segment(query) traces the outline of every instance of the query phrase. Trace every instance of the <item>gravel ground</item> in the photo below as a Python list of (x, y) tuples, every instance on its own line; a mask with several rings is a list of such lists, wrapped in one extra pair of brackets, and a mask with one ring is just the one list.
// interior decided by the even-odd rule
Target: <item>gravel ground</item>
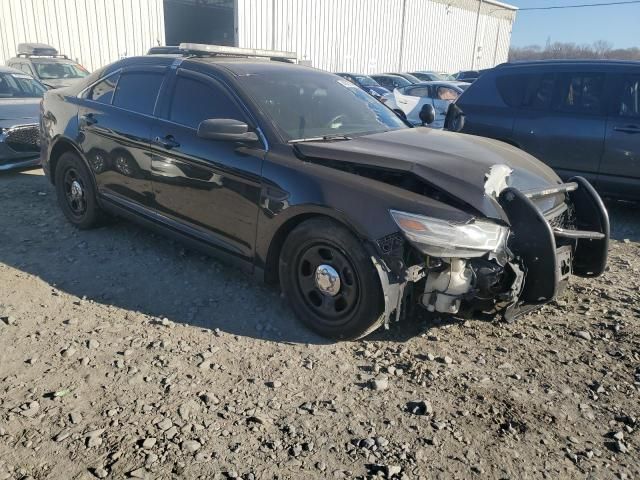
[(172, 241), (124, 221), (96, 230), (79, 233), (66, 223), (55, 202), (54, 192), (40, 170), (0, 175), (0, 479), (179, 478), (399, 478), (533, 478), (640, 478), (640, 259), (640, 217), (638, 207), (613, 205), (611, 211), (614, 234), (608, 272), (596, 281), (574, 278), (563, 298), (512, 324), (481, 321), (452, 322), (433, 319), (401, 324), (357, 342), (331, 344), (301, 328), (275, 288), (255, 284), (249, 277)]

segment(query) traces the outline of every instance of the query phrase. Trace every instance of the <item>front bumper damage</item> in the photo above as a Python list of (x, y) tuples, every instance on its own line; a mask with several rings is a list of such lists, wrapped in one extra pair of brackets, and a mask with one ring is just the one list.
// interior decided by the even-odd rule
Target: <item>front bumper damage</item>
[[(571, 275), (594, 277), (603, 273), (606, 266), (609, 237), (609, 223), (608, 214), (602, 201), (591, 185), (583, 177), (574, 177), (566, 183), (544, 189), (523, 191), (508, 186), (495, 191), (495, 197), (508, 218), (510, 233), (504, 254), (489, 253), (482, 258), (438, 258), (419, 256), (409, 245), (399, 248), (396, 241), (393, 249), (388, 247), (383, 258), (371, 257), (379, 274), (385, 298), (385, 324), (399, 319), (415, 302), (432, 312), (469, 316), (478, 314), (501, 315), (509, 322), (556, 298), (565, 288)], [(544, 211), (540, 207), (546, 200), (560, 195), (564, 197), (564, 202)]]

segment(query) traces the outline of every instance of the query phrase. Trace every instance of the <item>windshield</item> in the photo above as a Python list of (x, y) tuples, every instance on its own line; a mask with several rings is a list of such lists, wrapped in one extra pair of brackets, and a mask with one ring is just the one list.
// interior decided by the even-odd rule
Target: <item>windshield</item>
[(295, 69), (277, 70), (273, 69), (267, 74), (252, 74), (239, 77), (260, 108), (268, 114), (283, 136), (288, 141), (315, 137), (334, 136), (350, 136), (359, 134), (376, 133), (404, 128), (409, 128), (399, 117), (377, 100), (350, 82), (335, 75), (306, 69)]
[(88, 74), (88, 71), (78, 64), (68, 63), (41, 62), (33, 61), (38, 77), (43, 80), (56, 79), (85, 78)]
[(0, 98), (34, 98), (41, 97), (46, 90), (46, 88), (40, 83), (28, 75), (19, 73), (4, 73), (0, 72)]
[(376, 87), (380, 86), (374, 79), (368, 76), (355, 76), (355, 77), (357, 81), (361, 86), (368, 87)]
[(394, 88), (399, 88), (404, 87), (410, 85), (412, 85), (412, 83), (403, 77), (394, 75), (391, 75), (388, 77), (393, 84), (394, 84)]

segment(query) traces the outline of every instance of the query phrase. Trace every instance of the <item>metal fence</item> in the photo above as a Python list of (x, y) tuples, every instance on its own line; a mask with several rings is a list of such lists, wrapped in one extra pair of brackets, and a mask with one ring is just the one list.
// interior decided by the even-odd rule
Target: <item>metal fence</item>
[(366, 73), (400, 70), (429, 69), (453, 72), (457, 70), (487, 68), (507, 60), (515, 8), (500, 2), (473, 0), (236, 0), (237, 44), (242, 47), (296, 51), (300, 59), (309, 61), (313, 66), (333, 71), (346, 71)]

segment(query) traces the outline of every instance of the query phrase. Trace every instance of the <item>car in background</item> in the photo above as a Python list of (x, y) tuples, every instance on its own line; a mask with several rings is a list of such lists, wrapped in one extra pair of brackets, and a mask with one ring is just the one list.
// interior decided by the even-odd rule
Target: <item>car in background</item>
[(35, 43), (24, 43), (18, 45), (18, 53), (16, 57), (12, 58), (7, 61), (7, 66), (17, 69), (37, 79), (49, 88), (60, 88), (70, 86), (75, 82), (89, 75), (89, 72), (81, 65), (69, 59), (64, 55), (60, 55), (55, 48), (45, 44)]
[(488, 69), (461, 71), (454, 75), (454, 80), (459, 81), (467, 82), (468, 83), (472, 83), (476, 81), (480, 76), (487, 72), (491, 70), (489, 67)]
[(388, 72), (385, 74), (399, 76), (405, 79), (411, 83), (413, 84), (420, 83), (422, 80), (411, 74), (407, 73), (400, 73)]
[(456, 79), (452, 76), (444, 72), (426, 71), (416, 71), (414, 72), (410, 72), (410, 74), (418, 79), (423, 82), (430, 81), (452, 81)]
[(390, 93), (390, 90), (382, 86), (372, 78), (366, 75), (346, 73), (336, 73), (336, 75), (340, 76), (353, 83), (366, 92), (377, 98), (380, 98)]
[[(246, 50), (208, 45), (186, 45), (184, 57), (156, 55), (126, 58), (104, 68), (73, 87), (45, 93), (42, 106), (43, 132), (41, 152), (44, 172), (54, 184), (60, 208), (71, 225), (84, 229), (97, 226), (105, 210), (129, 217), (239, 265), (267, 281), (278, 283), (298, 318), (321, 335), (336, 339), (358, 338), (411, 312), (416, 305), (444, 314), (503, 314), (510, 320), (556, 298), (572, 274), (597, 277), (606, 267), (609, 228), (607, 214), (597, 194), (583, 178), (564, 185), (552, 170), (524, 152), (492, 140), (408, 125), (356, 85), (328, 72), (272, 59), (277, 52), (249, 50), (255, 58), (247, 58)], [(581, 229), (566, 233), (560, 214), (570, 207)], [(127, 165), (104, 168), (103, 157), (127, 158)], [(130, 289), (142, 279), (131, 279)]]
[(581, 175), (588, 179), (605, 196), (640, 201), (640, 62), (626, 61), (563, 61), (558, 60), (503, 64), (480, 77), (455, 103), (464, 117), (462, 132), (498, 139), (522, 149), (548, 164), (563, 178)]
[(40, 153), (39, 140), (40, 132), (39, 128), (40, 104), (41, 98), (47, 89), (37, 80), (21, 71), (6, 67), (0, 66), (0, 171), (36, 166), (40, 164), (39, 151)]
[(448, 110), (450, 104), (456, 101), (469, 84), (462, 82), (456, 82), (436, 81), (434, 82), (425, 82), (396, 89), (393, 93), (398, 106), (405, 114), (408, 121), (415, 125), (421, 124), (420, 112), (425, 104), (433, 105), (435, 112), (435, 120), (429, 125), (433, 128), (443, 128)]
[(401, 76), (389, 74), (375, 74), (370, 76), (379, 84), (390, 91), (393, 92), (394, 89), (410, 85), (413, 83), (406, 79)]
[(455, 74), (454, 75), (454, 79), (457, 81), (461, 81), (469, 83), (472, 83), (479, 78), (480, 74), (480, 72), (475, 70), (471, 70), (469, 71), (461, 71)]

